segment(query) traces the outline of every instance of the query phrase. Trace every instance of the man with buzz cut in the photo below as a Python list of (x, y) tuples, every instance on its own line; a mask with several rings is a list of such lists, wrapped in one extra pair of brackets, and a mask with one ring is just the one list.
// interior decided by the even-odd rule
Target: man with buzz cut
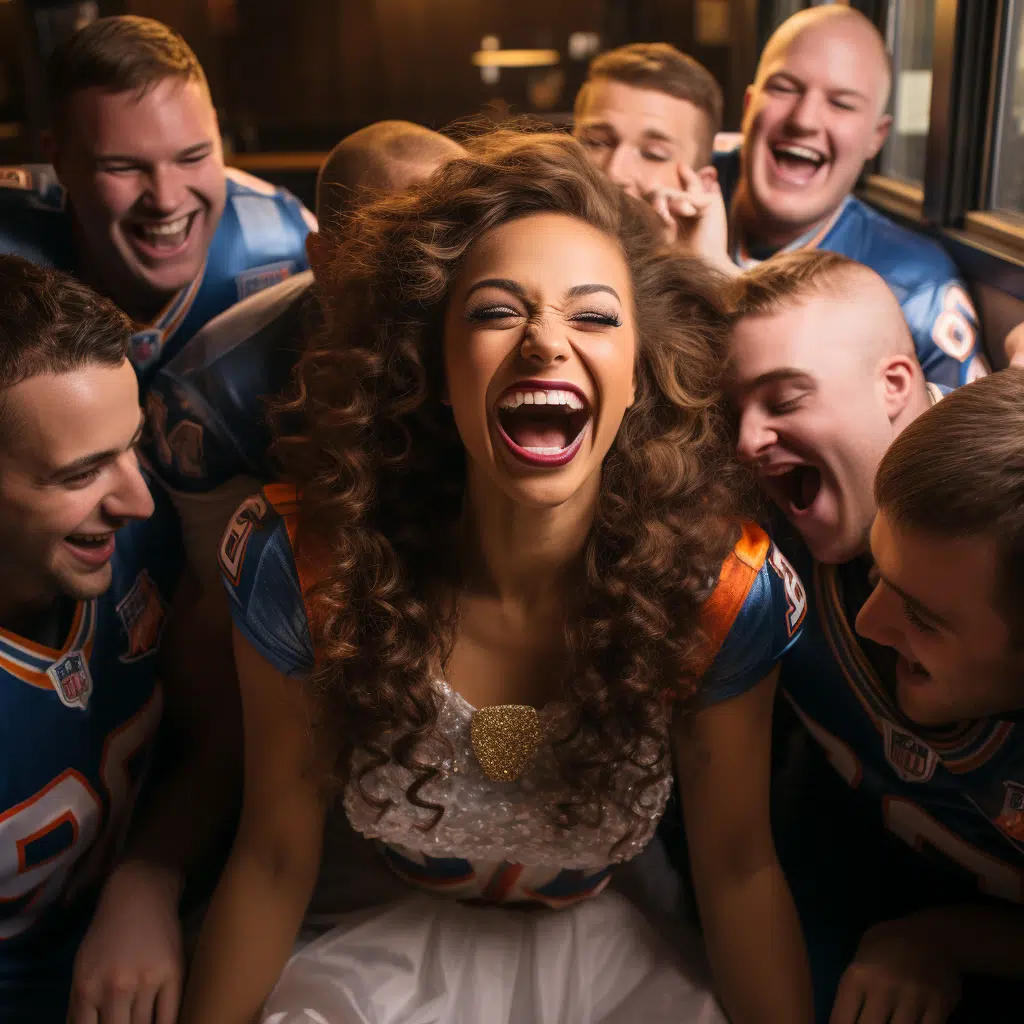
[(148, 18), (124, 16), (98, 19), (68, 38), (51, 56), (48, 71), (53, 128), (46, 142), (51, 165), (0, 167), (0, 251), (71, 272), (116, 303), (134, 322), (129, 356), (145, 391), (152, 376), (203, 324), (239, 300), (307, 268), (303, 241), (316, 220), (291, 194), (236, 170), (225, 170), (218, 124), (204, 72), (186, 42), (167, 26)]
[(754, 82), (745, 92), (741, 147), (714, 155), (731, 222), (730, 256), (743, 269), (785, 252), (817, 248), (841, 253), (877, 271), (895, 295), (911, 331), (918, 359), (928, 380), (952, 388), (988, 373), (980, 347), (977, 313), (954, 263), (937, 243), (897, 225), (852, 195), (865, 163), (880, 153), (893, 120), (886, 112), (892, 76), (883, 37), (865, 15), (843, 4), (812, 7), (793, 15), (772, 35), (760, 58)]

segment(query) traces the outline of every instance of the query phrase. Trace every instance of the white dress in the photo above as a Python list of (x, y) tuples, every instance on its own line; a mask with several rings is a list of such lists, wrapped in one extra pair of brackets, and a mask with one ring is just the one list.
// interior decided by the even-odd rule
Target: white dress
[[(356, 784), (360, 759), (344, 794), (344, 807), (353, 830), (377, 842), (385, 859), (403, 880), (390, 889), (368, 871), (364, 887), (353, 857), (347, 888), (377, 893), (376, 905), (330, 917), (332, 927), (292, 957), (264, 1008), (264, 1024), (661, 1024), (724, 1024), (726, 1020), (707, 986), (706, 968), (695, 937), (649, 906), (660, 898), (628, 898), (612, 878), (612, 866), (649, 892), (658, 870), (654, 847), (638, 858), (653, 837), (671, 788), (670, 773), (646, 794), (643, 820), (629, 841), (616, 847), (629, 818), (612, 799), (600, 828), (559, 826), (549, 810), (567, 795), (559, 781), (550, 740), (543, 740), (529, 768), (514, 782), (491, 782), (478, 763), (469, 739), (473, 708), (442, 683), (438, 731), (452, 746), (440, 777), (421, 791), (424, 800), (444, 806), (443, 817), (428, 832), (416, 827), (431, 820), (430, 812), (411, 805), (405, 797), (411, 774), (392, 761), (362, 779), (366, 792), (394, 802), (382, 817)], [(540, 711), (542, 737), (556, 736), (565, 716), (556, 704)], [(325, 868), (336, 875), (345, 871), (345, 851), (328, 843)], [(631, 780), (622, 769), (623, 791)]]

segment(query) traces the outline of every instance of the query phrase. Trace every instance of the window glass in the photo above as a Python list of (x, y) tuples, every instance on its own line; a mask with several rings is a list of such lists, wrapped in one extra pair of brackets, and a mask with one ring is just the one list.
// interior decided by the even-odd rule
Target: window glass
[(890, 134), (880, 158), (880, 170), (883, 175), (911, 184), (919, 185), (923, 183), (930, 112), (935, 19), (935, 0), (889, 0), (886, 39), (893, 66), (893, 85), (889, 111), (893, 118)]

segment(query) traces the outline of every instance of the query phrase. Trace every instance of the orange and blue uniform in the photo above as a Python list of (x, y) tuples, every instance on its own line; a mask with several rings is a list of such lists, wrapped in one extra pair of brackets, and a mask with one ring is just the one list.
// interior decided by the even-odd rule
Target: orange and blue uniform
[(48, 1021), (47, 1006), (63, 1021), (73, 956), (92, 915), (97, 891), (114, 862), (145, 772), (161, 715), (159, 656), (165, 618), (183, 559), (171, 503), (154, 491), (156, 510), (149, 520), (131, 523), (117, 533), (110, 588), (99, 598), (76, 602), (69, 626), (59, 646), (52, 648), (0, 629), (0, 1000), (0, 1021)]

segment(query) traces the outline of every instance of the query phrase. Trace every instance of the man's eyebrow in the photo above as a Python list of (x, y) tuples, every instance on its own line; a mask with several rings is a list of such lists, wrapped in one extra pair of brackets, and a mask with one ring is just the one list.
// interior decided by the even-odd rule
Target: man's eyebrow
[(814, 379), (802, 370), (789, 367), (782, 367), (761, 374), (752, 380), (740, 385), (739, 390), (742, 395), (746, 395), (768, 384), (791, 381), (801, 383), (809, 389), (814, 390), (816, 386)]
[(948, 630), (952, 628), (950, 623), (944, 618), (918, 599), (913, 596), (894, 583), (879, 570), (878, 571), (880, 580), (918, 614), (922, 617)]
[[(778, 70), (766, 76), (765, 81), (767, 83), (777, 79), (784, 79), (789, 83), (799, 88), (803, 88), (804, 84), (800, 79), (788, 71), (782, 70)], [(851, 86), (845, 86), (840, 88), (829, 90), (829, 94), (833, 96), (846, 96), (855, 97), (860, 100), (867, 101), (868, 97), (865, 93)]]
[(674, 145), (679, 141), (676, 138), (663, 131), (656, 129), (646, 129), (643, 134), (645, 139), (653, 141), (659, 141)]
[(214, 143), (210, 140), (206, 140), (187, 147), (180, 151), (176, 155), (176, 159), (181, 159), (196, 156), (205, 151), (211, 151)]
[[(205, 140), (186, 147), (175, 154), (174, 159), (179, 160), (197, 156), (212, 151), (213, 145), (212, 140)], [(96, 163), (122, 163), (137, 164), (142, 162), (139, 157), (128, 154), (121, 154), (116, 153), (102, 153), (95, 156)]]
[(117, 457), (129, 448), (133, 447), (141, 438), (145, 423), (145, 416), (140, 413), (140, 421), (131, 441), (126, 448), (116, 449), (110, 449), (86, 455), (60, 467), (47, 475), (46, 479), (50, 481), (83, 473), (94, 466), (105, 462)]

